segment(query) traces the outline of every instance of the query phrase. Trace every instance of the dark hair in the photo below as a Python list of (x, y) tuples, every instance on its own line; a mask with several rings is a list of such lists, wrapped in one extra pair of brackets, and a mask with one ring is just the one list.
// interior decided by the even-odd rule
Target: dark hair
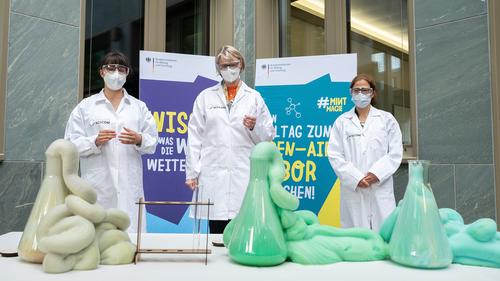
[(123, 53), (114, 50), (109, 52), (104, 56), (100, 62), (99, 67), (99, 71), (104, 65), (111, 64), (118, 64), (126, 66), (131, 70), (131, 65), (130, 67), (129, 59)]
[(352, 88), (356, 82), (363, 80), (367, 82), (373, 90), (373, 95), (371, 101), (371, 105), (375, 105), (376, 103), (377, 92), (376, 88), (376, 84), (372, 77), (366, 74), (357, 74), (352, 80), (350, 84), (350, 88), (352, 89)]

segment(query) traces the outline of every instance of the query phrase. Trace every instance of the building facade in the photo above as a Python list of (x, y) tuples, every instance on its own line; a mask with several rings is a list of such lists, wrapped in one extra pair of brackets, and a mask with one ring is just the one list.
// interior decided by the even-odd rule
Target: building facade
[[(231, 0), (45, 0), (10, 0), (0, 3), (0, 181), (0, 234), (12, 231), (22, 231), (43, 178), (45, 163), (44, 151), (51, 142), (62, 137), (69, 114), (82, 98), (100, 90), (102, 85), (96, 69), (99, 59), (110, 49), (120, 50), (131, 58), (134, 72), (138, 73), (138, 51), (142, 49), (213, 56), (219, 46), (230, 44), (241, 50), (248, 64), (242, 78), (250, 85), (254, 85), (255, 59), (259, 58), (351, 53), (358, 53), (358, 72), (370, 73), (375, 79), (380, 90), (380, 107), (395, 114), (402, 127), (406, 160), (415, 158), (431, 160), (430, 178), (438, 206), (456, 209), (468, 223), (482, 217), (499, 218), (500, 187), (495, 179), (499, 172), (500, 98), (500, 62), (500, 5), (494, 1), (474, 0), (447, 1), (443, 0)], [(396, 200), (402, 199), (407, 182), (408, 167), (404, 162), (395, 175)], [(137, 95), (138, 75), (127, 82), (126, 88)]]

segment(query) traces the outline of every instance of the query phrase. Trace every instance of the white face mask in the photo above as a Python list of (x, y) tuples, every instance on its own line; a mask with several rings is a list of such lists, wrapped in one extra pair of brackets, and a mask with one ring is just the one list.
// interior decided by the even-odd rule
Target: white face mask
[(119, 73), (118, 71), (113, 71), (115, 72), (106, 72), (104, 79), (106, 86), (110, 89), (116, 91), (116, 90), (120, 90), (122, 88), (126, 81), (126, 74)]
[(352, 95), (352, 97), (351, 99), (358, 108), (364, 108), (368, 106), (370, 104), (371, 100), (371, 95), (359, 94), (355, 94), (357, 95)]
[(230, 83), (234, 82), (235, 81), (239, 78), (240, 73), (240, 69), (241, 68), (237, 67), (232, 68), (228, 67), (225, 69), (220, 71), (220, 73), (225, 82)]

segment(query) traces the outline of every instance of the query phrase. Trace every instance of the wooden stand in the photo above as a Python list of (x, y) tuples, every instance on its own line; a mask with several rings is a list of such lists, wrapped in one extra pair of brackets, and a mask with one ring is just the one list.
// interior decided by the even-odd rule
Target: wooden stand
[(139, 205), (138, 218), (138, 226), (136, 250), (134, 260), (135, 265), (140, 259), (140, 255), (145, 253), (160, 254), (205, 254), (205, 265), (207, 264), (208, 258), (208, 254), (211, 254), (211, 250), (208, 247), (208, 222), (207, 226), (206, 241), (205, 248), (191, 249), (143, 249), (140, 247), (141, 243), (141, 236), (142, 232), (141, 228), (142, 222), (142, 205), (188, 205), (203, 206), (207, 206), (207, 217), (209, 217), (210, 207), (213, 203), (209, 201), (207, 202), (185, 202), (163, 201), (144, 201), (143, 198), (140, 198), (139, 202), (135, 203)]

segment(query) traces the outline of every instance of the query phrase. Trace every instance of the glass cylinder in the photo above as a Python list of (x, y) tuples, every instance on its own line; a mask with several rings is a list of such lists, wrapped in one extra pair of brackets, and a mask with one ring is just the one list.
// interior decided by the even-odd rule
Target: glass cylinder
[(393, 231), (389, 245), (390, 256), (393, 261), (408, 266), (422, 268), (444, 268), (451, 264), (453, 257), (445, 231), (441, 221), (438, 208), (430, 186), (428, 171), (431, 161), (419, 160), (408, 161), (409, 169), (409, 178), (407, 188), (403, 200), (400, 204), (399, 214), (395, 225)]

